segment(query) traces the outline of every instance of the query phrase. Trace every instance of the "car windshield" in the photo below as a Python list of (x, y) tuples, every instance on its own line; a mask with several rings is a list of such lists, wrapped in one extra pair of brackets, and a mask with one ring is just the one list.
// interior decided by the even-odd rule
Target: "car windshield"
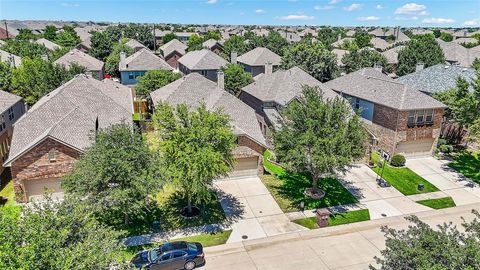
[(192, 250), (197, 250), (197, 248), (196, 244), (192, 243), (189, 243), (187, 244), (189, 249)]
[(159, 255), (158, 249), (154, 249), (150, 250), (149, 254), (149, 258), (150, 262), (154, 262), (158, 259), (158, 255)]

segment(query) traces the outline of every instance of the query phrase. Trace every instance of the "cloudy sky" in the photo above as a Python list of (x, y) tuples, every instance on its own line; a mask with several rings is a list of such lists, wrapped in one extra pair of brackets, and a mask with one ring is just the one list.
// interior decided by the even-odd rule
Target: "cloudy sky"
[(369, 25), (394, 26), (446, 26), (451, 27), (480, 26), (480, 0), (438, 0), (416, 1), (380, 0), (262, 0), (132, 0), (0, 0), (0, 19), (32, 19), (100, 21), (125, 22), (213, 23), (226, 24), (313, 25), (333, 25), (346, 26)]

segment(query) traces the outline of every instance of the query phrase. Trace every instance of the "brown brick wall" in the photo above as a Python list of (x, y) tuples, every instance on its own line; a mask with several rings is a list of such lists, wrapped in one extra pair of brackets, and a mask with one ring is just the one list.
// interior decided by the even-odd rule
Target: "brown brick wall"
[(176, 69), (178, 68), (178, 60), (182, 55), (179, 53), (175, 51), (166, 57), (165, 60), (170, 66)]
[(238, 139), (238, 145), (243, 146), (249, 147), (251, 149), (255, 151), (261, 155), (263, 155), (264, 151), (266, 150), (265, 147), (259, 144), (248, 137), (246, 136), (239, 136)]
[[(14, 186), (17, 202), (26, 202), (24, 186), (24, 181), (34, 181), (37, 179), (58, 178), (62, 177), (72, 170), (74, 162), (80, 157), (80, 152), (56, 141), (52, 139), (48, 138), (42, 142), (13, 162), (11, 167), (12, 177), (14, 180)], [(50, 161), (47, 156), (52, 149), (55, 154), (55, 161)]]
[(400, 114), (401, 116), (399, 120), (398, 131), (405, 134), (405, 140), (408, 141), (430, 138), (435, 138), (439, 135), (437, 133), (441, 128), (443, 119), (444, 109), (435, 109), (434, 114), (433, 125), (429, 125), (410, 127), (407, 126), (408, 118), (408, 111), (401, 111)]
[(374, 110), (372, 122), (379, 125), (395, 131), (397, 123), (398, 111), (388, 107), (379, 104), (375, 104), (374, 106)]

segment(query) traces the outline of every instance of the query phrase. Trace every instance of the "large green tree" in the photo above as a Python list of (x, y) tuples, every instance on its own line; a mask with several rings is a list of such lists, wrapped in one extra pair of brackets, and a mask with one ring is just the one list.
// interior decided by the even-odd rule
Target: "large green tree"
[(408, 42), (405, 48), (401, 50), (398, 54), (398, 66), (397, 75), (402, 76), (414, 72), (415, 68), (418, 63), (423, 63), (427, 67), (446, 62), (443, 51), (434, 38), (430, 35), (418, 35), (413, 39)]
[(407, 229), (396, 229), (385, 227), (381, 227), (386, 237), (386, 248), (381, 251), (382, 258), (375, 258), (379, 268), (370, 266), (371, 269), (387, 270), (396, 269), (480, 269), (480, 216), (477, 211), (473, 211), (476, 217), (472, 222), (464, 222), (462, 226), (464, 230), (460, 231), (451, 223), (445, 223), (434, 229), (415, 216), (405, 218), (412, 223)]
[(204, 203), (211, 195), (210, 190), (213, 180), (225, 175), (232, 170), (234, 159), (232, 152), (235, 146), (235, 137), (232, 132), (229, 117), (221, 111), (208, 111), (204, 104), (191, 112), (185, 104), (181, 104), (174, 108), (166, 103), (158, 103), (154, 114), (153, 123), (159, 137), (162, 169), (167, 176), (180, 191), (187, 203), (188, 212), (192, 214), (192, 205)]
[(108, 56), (110, 55), (114, 41), (112, 41), (108, 34), (105, 32), (93, 32), (91, 38), (91, 48), (88, 53), (92, 56), (103, 61), (105, 61)]
[(338, 71), (337, 60), (335, 54), (328, 50), (325, 45), (319, 42), (316, 43), (312, 42), (300, 42), (285, 49), (282, 59), (282, 67), (285, 69), (289, 69), (295, 66), (301, 67), (304, 70), (319, 81), (323, 82), (336, 78)]
[(11, 82), (13, 69), (8, 63), (0, 61), (0, 90), (8, 92), (12, 91), (11, 90)]
[(273, 138), (274, 150), (277, 158), (288, 170), (299, 173), (309, 173), (312, 178), (312, 189), (318, 192), (318, 182), (324, 177), (329, 177), (343, 172), (357, 159), (361, 158), (365, 153), (366, 132), (362, 125), (359, 115), (352, 112), (350, 105), (343, 98), (326, 99), (319, 88), (306, 86), (300, 96), (281, 111), (280, 127), (273, 132)]
[(225, 89), (236, 96), (239, 93), (241, 88), (253, 82), (253, 79), (251, 74), (244, 71), (244, 69), (241, 65), (237, 64), (230, 64), (232, 63), (226, 65), (228, 66), (222, 68), (225, 75)]
[(74, 269), (82, 270), (97, 269), (108, 269), (113, 265), (122, 266), (120, 252), (124, 247), (119, 241), (120, 234), (108, 227), (99, 223), (90, 213), (91, 209), (80, 200), (68, 197), (62, 202), (54, 201), (50, 199), (41, 204), (37, 203), (24, 207), (22, 212), (13, 207), (0, 207), (0, 269), (9, 270), (22, 269), (26, 270), (43, 269), (55, 270)]
[(51, 41), (55, 41), (57, 34), (57, 28), (53, 25), (47, 25), (43, 33), (44, 38)]
[(284, 50), (288, 47), (289, 44), (288, 41), (277, 32), (275, 31), (270, 31), (268, 35), (265, 37), (264, 46), (269, 49), (275, 53), (279, 55), (283, 55)]
[(196, 34), (194, 34), (190, 36), (187, 44), (188, 46), (188, 51), (202, 50), (202, 45), (204, 41), (203, 38)]
[(106, 59), (105, 64), (105, 72), (110, 75), (119, 78), (120, 76), (119, 68), (120, 56), (121, 52), (125, 52), (127, 56), (129, 56), (133, 53), (133, 49), (122, 42), (117, 42), (119, 43), (115, 43), (112, 47), (112, 50), (110, 54)]
[(353, 50), (343, 56), (342, 61), (344, 65), (343, 69), (344, 69), (346, 73), (350, 73), (366, 67), (373, 67), (375, 63), (381, 65), (387, 72), (391, 71), (390, 65), (389, 65), (385, 56), (374, 50), (366, 49), (362, 49), (358, 50)]
[(62, 31), (57, 34), (56, 38), (55, 43), (63, 47), (72, 48), (74, 47), (81, 42), (81, 40), (77, 33), (75, 31), (73, 27), (65, 25), (62, 30)]
[(26, 40), (21, 40), (11, 39), (6, 41), (6, 42), (2, 47), (1, 45), (0, 49), (21, 57), (40, 57), (47, 54), (49, 50), (45, 46)]
[(246, 46), (244, 38), (240, 36), (234, 35), (235, 36), (231, 36), (228, 40), (226, 40), (223, 46), (223, 51), (222, 56), (226, 59), (230, 60), (231, 54), (232, 52), (236, 52), (239, 56), (247, 52), (247, 46)]
[(171, 71), (165, 70), (154, 70), (146, 72), (143, 76), (138, 79), (138, 83), (135, 89), (137, 95), (148, 96), (152, 92), (180, 78), (181, 77), (180, 73), (175, 73)]
[(173, 33), (167, 33), (164, 37), (163, 35), (162, 42), (164, 44), (165, 44), (169, 42), (174, 39), (178, 39), (178, 38), (175, 33), (171, 32)]
[(355, 42), (359, 48), (369, 47), (371, 46), (370, 42), (372, 38), (372, 36), (368, 34), (369, 33), (363, 30), (359, 30), (355, 32), (354, 37)]
[(326, 45), (330, 45), (338, 40), (338, 37), (342, 38), (345, 37), (345, 33), (343, 29), (337, 28), (325, 27), (321, 27), (323, 28), (319, 29), (317, 39), (321, 42)]
[(87, 204), (91, 205), (94, 213), (97, 218), (107, 224), (117, 226), (128, 225), (131, 220), (141, 220), (147, 218), (149, 207), (149, 196), (159, 190), (160, 184), (155, 175), (155, 157), (151, 152), (146, 142), (139, 133), (130, 126), (125, 124), (117, 124), (105, 129), (98, 130), (94, 135), (95, 142), (82, 156), (76, 163), (71, 173), (64, 177), (61, 187), (67, 192), (82, 197)]

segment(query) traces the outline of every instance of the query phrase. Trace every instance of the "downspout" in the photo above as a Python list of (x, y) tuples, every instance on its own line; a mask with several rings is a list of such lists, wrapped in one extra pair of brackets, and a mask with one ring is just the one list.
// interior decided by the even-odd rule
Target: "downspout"
[(394, 140), (392, 155), (391, 155), (392, 157), (395, 153), (396, 148), (397, 144), (397, 138), (398, 130), (399, 116), (399, 112), (401, 112), (397, 110), (397, 115), (395, 131)]

